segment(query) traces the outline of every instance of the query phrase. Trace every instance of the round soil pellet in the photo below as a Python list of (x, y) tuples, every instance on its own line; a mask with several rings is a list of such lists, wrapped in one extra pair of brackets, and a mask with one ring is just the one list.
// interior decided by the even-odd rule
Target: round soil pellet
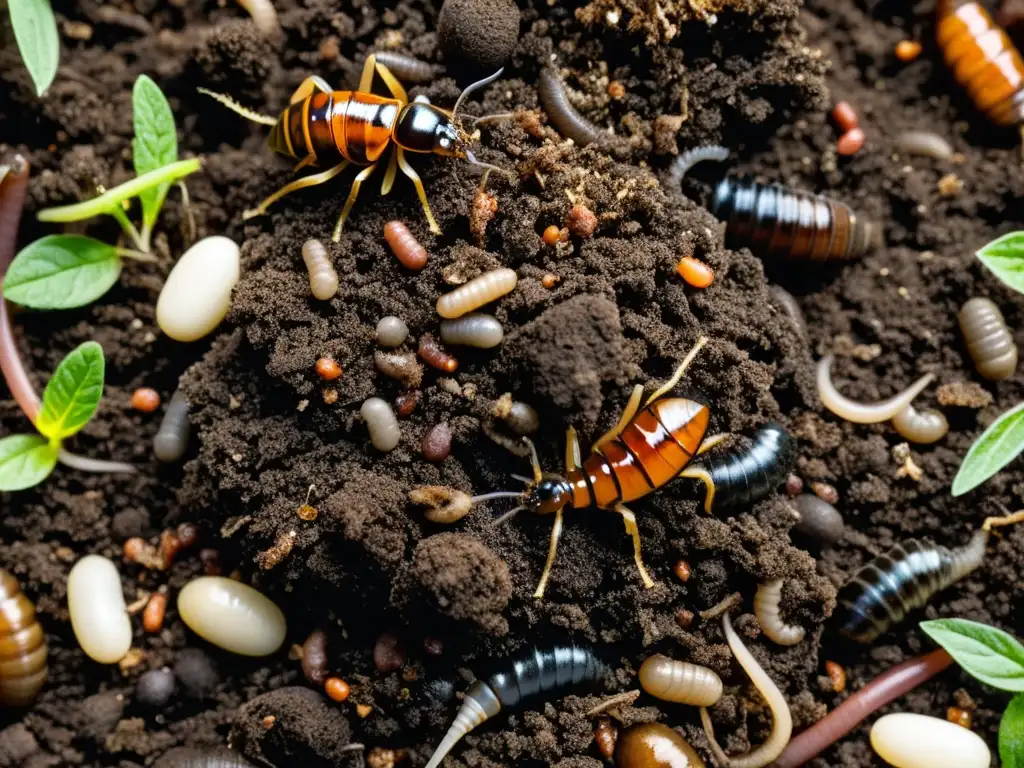
[(447, 458), (451, 449), (452, 434), (448, 425), (443, 422), (436, 425), (427, 432), (422, 441), (422, 449), (424, 457), (430, 461), (439, 462)]
[(135, 699), (137, 703), (143, 706), (155, 709), (161, 708), (169, 702), (175, 690), (175, 678), (173, 672), (168, 668), (164, 668), (148, 671), (141, 676), (138, 681), (135, 694)]
[(386, 348), (393, 348), (399, 346), (405, 341), (409, 334), (409, 330), (406, 324), (400, 318), (390, 315), (381, 319), (376, 326), (376, 340), (379, 345)]
[(445, 0), (440, 12), (437, 29), (441, 46), (447, 58), (457, 66), (476, 74), (493, 73), (503, 66), (513, 53), (519, 37), (520, 12), (514, 0)]
[(844, 522), (842, 516), (833, 505), (813, 494), (800, 494), (795, 499), (795, 503), (800, 516), (800, 521), (793, 527), (793, 531), (824, 546), (832, 545), (842, 538), (844, 530)]
[(173, 667), (174, 675), (182, 687), (183, 691), (188, 697), (196, 699), (206, 699), (213, 693), (220, 681), (219, 674), (213, 661), (208, 655), (199, 649), (187, 648), (180, 653)]

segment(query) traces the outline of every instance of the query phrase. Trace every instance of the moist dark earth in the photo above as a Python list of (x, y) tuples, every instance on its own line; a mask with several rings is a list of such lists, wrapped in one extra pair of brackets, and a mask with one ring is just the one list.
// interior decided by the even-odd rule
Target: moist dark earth
[[(1016, 135), (987, 125), (951, 80), (934, 40), (934, 2), (757, 0), (647, 3), (520, 1), (520, 38), (500, 81), (469, 101), (470, 115), (517, 111), (515, 119), (482, 126), (480, 158), (515, 172), (486, 181), (499, 206), (482, 235), (469, 221), (481, 175), (462, 162), (431, 157), (415, 160), (443, 234), (431, 236), (407, 179), (385, 198), (370, 179), (339, 243), (328, 245), (342, 288), (330, 303), (313, 301), (299, 249), (310, 236), (327, 241), (352, 175), (284, 199), (265, 217), (242, 222), (241, 213), (288, 180), (289, 165), (266, 149), (264, 132), (196, 92), (199, 85), (227, 93), (256, 110), (276, 114), (308, 74), (352, 85), (369, 50), (396, 50), (440, 66), (436, 80), (409, 90), (450, 106), (471, 75), (445, 62), (437, 32), (439, 3), (278, 2), (284, 39), (267, 43), (235, 4), (137, 1), (104, 6), (56, 0), (62, 35), (62, 68), (45, 98), (37, 100), (5, 26), (0, 63), (0, 154), (24, 153), (33, 167), (19, 245), (50, 232), (33, 215), (43, 207), (75, 202), (131, 177), (131, 85), (146, 72), (165, 90), (176, 118), (182, 155), (202, 157), (203, 170), (187, 180), (197, 235), (225, 234), (242, 245), (243, 274), (227, 321), (208, 339), (181, 345), (161, 335), (153, 313), (160, 286), (193, 236), (178, 192), (172, 192), (155, 237), (159, 264), (129, 264), (112, 292), (80, 311), (17, 313), (17, 338), (37, 386), (74, 345), (96, 338), (107, 356), (107, 388), (98, 416), (74, 441), (74, 451), (138, 464), (136, 477), (87, 475), (61, 467), (38, 489), (1, 497), (0, 560), (36, 602), (51, 650), (50, 681), (30, 711), (2, 713), (0, 766), (146, 766), (178, 747), (206, 750), (231, 745), (258, 766), (356, 765), (349, 741), (396, 750), (406, 765), (422, 765), (448, 726), (474, 670), (535, 644), (589, 644), (613, 666), (608, 693), (630, 689), (640, 662), (655, 651), (709, 666), (724, 676), (727, 693), (711, 712), (726, 750), (737, 755), (766, 738), (771, 719), (729, 652), (717, 620), (680, 629), (676, 612), (704, 610), (739, 591), (738, 631), (786, 695), (799, 730), (842, 702), (824, 675), (825, 660), (842, 660), (854, 691), (886, 668), (932, 647), (915, 626), (923, 617), (961, 616), (1013, 630), (1021, 623), (1024, 530), (1011, 530), (991, 545), (985, 566), (869, 648), (843, 658), (825, 627), (838, 587), (857, 565), (909, 537), (962, 545), (986, 516), (1021, 507), (1024, 479), (1015, 467), (956, 500), (948, 491), (962, 454), (997, 414), (1024, 399), (1024, 370), (997, 385), (980, 380), (966, 353), (954, 314), (969, 296), (991, 296), (1014, 329), (1024, 323), (1024, 302), (983, 269), (972, 253), (995, 236), (1024, 227), (1024, 177)], [(750, 434), (769, 419), (783, 423), (798, 440), (798, 476), (834, 485), (848, 530), (840, 543), (814, 555), (791, 542), (792, 505), (783, 493), (734, 514), (702, 512), (702, 487), (684, 478), (632, 505), (657, 587), (644, 591), (619, 517), (593, 510), (570, 512), (546, 598), (531, 598), (546, 552), (551, 520), (527, 515), (493, 526), (511, 502), (484, 504), (453, 526), (429, 523), (405, 495), (416, 484), (445, 484), (475, 493), (516, 489), (528, 463), (486, 437), (494, 401), (508, 391), (541, 412), (538, 447), (545, 470), (560, 471), (567, 425), (579, 429), (585, 446), (616, 422), (633, 385), (665, 380), (702, 332), (711, 339), (677, 392), (709, 404), (712, 431)], [(863, 260), (827, 269), (789, 262), (766, 265), (748, 252), (725, 250), (719, 225), (701, 206), (722, 167), (701, 166), (677, 190), (662, 189), (666, 169), (678, 152), (709, 142), (730, 147), (729, 169), (835, 196), (884, 223), (885, 246)], [(401, 421), (402, 443), (386, 456), (372, 449), (357, 409), (372, 394), (393, 400), (402, 386), (373, 369), (374, 326), (387, 313), (402, 316), (415, 337), (437, 332), (436, 297), (461, 280), (501, 264), (518, 270), (518, 288), (493, 306), (507, 337), (496, 351), (461, 351), (455, 375), (427, 369), (416, 411)], [(217, 650), (185, 629), (172, 596), (204, 568), (199, 549), (217, 550), (223, 573), (237, 572), (284, 607), (290, 627), (285, 648), (268, 659), (249, 660)], [(144, 635), (136, 615), (132, 663), (103, 667), (88, 660), (73, 640), (66, 603), (66, 573), (87, 552), (118, 561), (128, 602), (167, 584), (172, 598), (163, 631)], [(447, 766), (601, 766), (587, 713), (599, 697), (571, 697), (493, 719), (455, 749)], [(940, 384), (975, 387), (970, 405), (942, 405), (952, 429), (943, 441), (909, 450), (920, 478), (903, 474), (902, 439), (889, 425), (851, 425), (824, 411), (815, 393), (813, 360), (832, 351), (841, 391), (862, 401), (887, 397), (929, 370)], [(992, 746), (1006, 697), (952, 668), (889, 708), (942, 716), (953, 704), (974, 710), (974, 729)], [(129, 396), (143, 384), (169, 398), (180, 385), (192, 403), (193, 440), (183, 465), (159, 465), (150, 448), (161, 415), (132, 411)], [(556, 62), (582, 115), (617, 138), (582, 150), (564, 141), (542, 114), (535, 85), (542, 66)], [(151, 540), (184, 521), (198, 525), (201, 539), (165, 572), (123, 562), (122, 545), (132, 535)], [(783, 617), (810, 630), (804, 643), (785, 649), (763, 638), (750, 611), (757, 583), (785, 577)], [(307, 682), (290, 648), (317, 627), (327, 632), (329, 671), (349, 682), (353, 695), (339, 705)], [(710, 761), (696, 710), (643, 697), (623, 714), (627, 722), (658, 719), (675, 726)], [(936, 130), (963, 155), (959, 163), (898, 156), (894, 138), (911, 128)], [(418, 275), (401, 268), (382, 238), (383, 223), (404, 220), (431, 254)], [(845, 98), (859, 113), (868, 141), (855, 157), (837, 157), (829, 109)], [(600, 219), (595, 236), (548, 248), (539, 233), (564, 219), (574, 201), (587, 205)], [(137, 701), (136, 682), (148, 670), (178, 666), (179, 684), (169, 703), (155, 712)], [(877, 766), (863, 726), (811, 765)], [(374, 667), (373, 643), (385, 631), (398, 633), (407, 664), (388, 673)], [(453, 432), (452, 456), (435, 465), (422, 457), (422, 435), (442, 420)], [(692, 290), (674, 272), (683, 255), (696, 255), (716, 271), (711, 288)], [(773, 283), (795, 294), (808, 321), (805, 333), (769, 298)], [(260, 568), (256, 557), (294, 529), (295, 547), (271, 569)], [(25, 431), (27, 423), (7, 395), (0, 403), (2, 432)], [(327, 385), (313, 371), (321, 355), (338, 360), (344, 376)], [(905, 37), (924, 43), (916, 62), (897, 62), (892, 48)], [(113, 240), (119, 231), (109, 219), (89, 222), (86, 232)], [(963, 184), (945, 196), (938, 181), (953, 172)], [(672, 572), (680, 557), (693, 567), (685, 585)], [(71, 23), (90, 25), (89, 40), (68, 37)], [(940, 389), (932, 385), (916, 404), (933, 407)], [(297, 517), (308, 494), (316, 520)]]

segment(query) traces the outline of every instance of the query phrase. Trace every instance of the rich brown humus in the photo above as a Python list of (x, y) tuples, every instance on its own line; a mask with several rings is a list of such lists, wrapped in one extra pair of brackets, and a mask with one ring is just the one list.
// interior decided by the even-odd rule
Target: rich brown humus
[(23, 593), (16, 578), (5, 570), (0, 569), (0, 704), (11, 707), (27, 706), (33, 702), (47, 679), (47, 647), (43, 630), (36, 618), (34, 605)]

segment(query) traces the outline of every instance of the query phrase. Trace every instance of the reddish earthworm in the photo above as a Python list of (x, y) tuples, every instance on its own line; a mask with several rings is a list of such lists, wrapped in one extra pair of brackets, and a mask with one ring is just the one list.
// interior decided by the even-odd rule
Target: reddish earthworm
[(566, 93), (564, 84), (554, 70), (546, 68), (541, 71), (538, 87), (539, 97), (545, 111), (555, 127), (560, 133), (574, 141), (578, 146), (583, 147), (595, 142), (599, 142), (603, 135), (602, 131), (584, 118), (570, 103)]

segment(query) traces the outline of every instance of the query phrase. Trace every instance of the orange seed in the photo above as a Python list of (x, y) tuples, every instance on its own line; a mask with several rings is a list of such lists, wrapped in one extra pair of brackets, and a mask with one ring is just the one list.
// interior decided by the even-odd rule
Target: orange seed
[(160, 396), (153, 388), (143, 387), (135, 390), (131, 398), (131, 406), (136, 410), (145, 413), (150, 413), (156, 410), (159, 406), (161, 402)]
[(329, 677), (325, 683), (325, 691), (328, 697), (339, 703), (345, 701), (349, 696), (351, 692), (350, 687), (347, 682), (342, 679), (334, 677)]
[(903, 62), (910, 62), (916, 59), (920, 54), (922, 50), (922, 45), (918, 42), (910, 40), (902, 40), (895, 46), (895, 54), (898, 59)]
[(339, 378), (342, 374), (342, 370), (336, 361), (330, 358), (322, 357), (317, 360), (315, 366), (316, 373), (324, 380), (330, 381)]
[(843, 134), (838, 140), (836, 145), (837, 151), (840, 155), (849, 156), (856, 154), (863, 146), (866, 140), (866, 137), (862, 128), (856, 127)]
[(688, 256), (682, 258), (677, 266), (677, 271), (686, 283), (696, 288), (706, 288), (712, 284), (714, 277), (713, 270), (705, 263), (693, 257)]
[(830, 661), (826, 661), (825, 668), (832, 685), (833, 692), (842, 692), (846, 687), (846, 674), (844, 668), (836, 662)]
[(542, 239), (546, 246), (554, 246), (561, 240), (561, 229), (556, 225), (550, 225), (543, 231)]
[(832, 111), (832, 118), (840, 130), (845, 133), (859, 127), (859, 119), (854, 109), (850, 103), (846, 101), (841, 101), (835, 105)]

